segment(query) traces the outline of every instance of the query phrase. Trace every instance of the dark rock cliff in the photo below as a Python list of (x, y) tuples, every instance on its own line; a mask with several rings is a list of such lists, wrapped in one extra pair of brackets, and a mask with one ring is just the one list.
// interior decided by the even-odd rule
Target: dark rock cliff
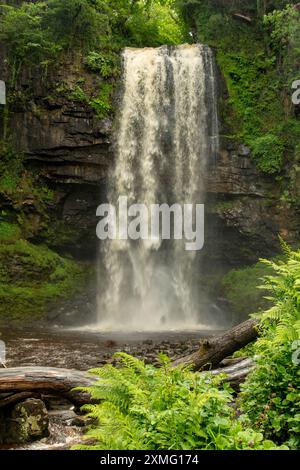
[(211, 257), (227, 265), (238, 265), (256, 262), (258, 258), (271, 256), (279, 251), (279, 235), (289, 243), (293, 244), (299, 239), (300, 227), (299, 211), (290, 207), (280, 200), (280, 192), (273, 177), (263, 175), (257, 171), (251, 160), (250, 150), (243, 145), (232, 146), (224, 143), (215, 163), (211, 165), (208, 174), (208, 209), (209, 215), (212, 219), (212, 232), (207, 238), (210, 245), (208, 252)]
[[(94, 258), (97, 245), (95, 230), (97, 220), (95, 215), (97, 206), (105, 200), (106, 188), (110, 169), (113, 163), (112, 136), (112, 120), (108, 118), (99, 120), (88, 104), (73, 100), (59, 92), (59, 84), (63, 83), (69, 87), (73, 86), (79, 78), (84, 77), (86, 89), (92, 89), (97, 86), (97, 77), (84, 71), (81, 64), (69, 62), (60, 67), (49, 77), (43, 79), (38, 75), (24, 75), (20, 82), (20, 91), (11, 108), (10, 123), (15, 148), (24, 153), (26, 166), (36, 171), (55, 191), (55, 203), (52, 209), (53, 220), (58, 219), (74, 234), (62, 242), (58, 240), (51, 243), (61, 249), (70, 251), (80, 258)], [(235, 265), (256, 261), (259, 256), (273, 255), (278, 249), (278, 233), (290, 243), (299, 239), (300, 223), (299, 213), (280, 202), (280, 195), (274, 178), (262, 176), (255, 168), (252, 163), (249, 149), (242, 145), (235, 145), (223, 143), (217, 159), (209, 166), (207, 186), (208, 190), (208, 209), (207, 216), (210, 220), (210, 231), (207, 235), (206, 254), (217, 263)], [(2, 62), (2, 75), (6, 74)], [(117, 104), (114, 112), (118, 114)]]
[(31, 103), (31, 109), (13, 114), (12, 126), (17, 149), (24, 153), (27, 167), (38, 171), (41, 177), (55, 190), (56, 200), (56, 216), (70, 228), (76, 231), (77, 247), (79, 256), (91, 256), (95, 249), (96, 241), (95, 233), (96, 217), (96, 209), (100, 202), (105, 196), (105, 188), (109, 168), (112, 163), (111, 138), (111, 121), (107, 119), (99, 121), (94, 116), (92, 111), (82, 104), (54, 100), (50, 103), (46, 102), (43, 107), (39, 106), (37, 115), (34, 109), (35, 103)]
[[(49, 244), (60, 250), (70, 252), (78, 258), (94, 258), (97, 242), (95, 231), (96, 223), (96, 208), (105, 197), (105, 188), (113, 156), (111, 148), (112, 122), (111, 118), (98, 119), (89, 104), (70, 97), (70, 92), (80, 80), (84, 81), (84, 88), (87, 93), (98, 89), (99, 85), (98, 77), (85, 71), (82, 64), (69, 60), (46, 77), (37, 72), (25, 71), (19, 81), (18, 89), (9, 105), (9, 119), (8, 126), (14, 150), (22, 154), (25, 167), (39, 175), (40, 180), (54, 191), (55, 199), (49, 208), (50, 222), (59, 227), (56, 240), (52, 238)], [(1, 63), (0, 71), (2, 78), (6, 79), (5, 61)]]

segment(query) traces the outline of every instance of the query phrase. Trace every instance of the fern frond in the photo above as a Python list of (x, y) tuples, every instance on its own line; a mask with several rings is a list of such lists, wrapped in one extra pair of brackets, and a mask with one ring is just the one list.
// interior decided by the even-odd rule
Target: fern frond
[(145, 370), (145, 366), (144, 362), (124, 352), (119, 352), (114, 355), (115, 358), (120, 359), (122, 364), (129, 369), (131, 369), (135, 371), (144, 372)]

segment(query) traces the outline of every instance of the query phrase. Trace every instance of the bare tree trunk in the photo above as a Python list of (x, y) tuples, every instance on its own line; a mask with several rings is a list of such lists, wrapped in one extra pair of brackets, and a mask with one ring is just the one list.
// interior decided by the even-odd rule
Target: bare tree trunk
[(250, 319), (242, 323), (227, 331), (224, 334), (208, 339), (201, 340), (199, 349), (194, 353), (184, 357), (179, 358), (173, 361), (172, 366), (184, 365), (189, 365), (195, 370), (200, 370), (210, 369), (218, 366), (221, 361), (226, 357), (245, 346), (257, 338), (258, 333), (256, 327), (257, 321), (253, 319)]

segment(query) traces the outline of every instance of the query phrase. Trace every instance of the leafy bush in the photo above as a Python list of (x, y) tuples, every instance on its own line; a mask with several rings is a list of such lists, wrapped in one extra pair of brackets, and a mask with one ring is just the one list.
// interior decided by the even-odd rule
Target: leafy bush
[(300, 449), (300, 367), (292, 362), (292, 356), (293, 352), (292, 343), (288, 342), (275, 347), (271, 344), (256, 361), (256, 366), (254, 371), (247, 380), (241, 387), (242, 391), (240, 398), (242, 411), (247, 415), (254, 427), (264, 434), (266, 438), (271, 439), (278, 443), (285, 443), (289, 448), (296, 449)]
[(271, 43), (273, 48), (277, 50), (279, 54), (288, 50), (290, 45), (292, 44), (296, 47), (293, 52), (293, 59), (295, 60), (295, 55), (299, 57), (300, 53), (299, 43), (300, 37), (300, 29), (299, 22), (300, 16), (299, 12), (296, 8), (289, 4), (283, 10), (275, 10), (264, 17), (264, 24), (266, 28), (270, 30)]
[(119, 55), (113, 52), (107, 53), (91, 51), (85, 58), (85, 64), (88, 69), (93, 72), (98, 73), (104, 78), (113, 77), (118, 76), (120, 69), (120, 62)]
[(274, 439), (277, 443), (285, 443), (292, 448), (300, 449), (300, 365), (292, 359), (293, 349), (300, 346), (300, 250), (293, 251), (283, 244), (287, 260), (275, 262), (265, 261), (268, 266), (272, 267), (276, 274), (265, 278), (264, 289), (268, 289), (272, 294), (271, 300), (274, 305), (262, 314), (260, 323), (261, 337), (255, 344), (255, 353), (258, 357), (255, 369), (249, 376), (242, 387), (241, 402), (242, 409), (251, 421), (255, 428), (263, 432), (266, 437)]
[(103, 83), (105, 84), (102, 84), (101, 88), (97, 97), (93, 98), (90, 99), (89, 103), (96, 113), (96, 116), (100, 119), (104, 118), (112, 109), (112, 105), (111, 101), (113, 89), (112, 85), (108, 83)]
[(262, 171), (270, 174), (278, 172), (281, 169), (283, 160), (284, 144), (281, 138), (275, 135), (271, 134), (267, 134), (263, 136), (256, 138), (251, 144), (252, 154), (258, 168)]
[(97, 96), (94, 96), (86, 93), (86, 92), (83, 88), (82, 84), (79, 80), (71, 89), (67, 90), (63, 88), (62, 93), (66, 95), (69, 100), (82, 103), (88, 105), (93, 108), (95, 112), (98, 119), (102, 119), (109, 114), (112, 109), (113, 84), (105, 82), (100, 84), (100, 89)]
[(91, 371), (99, 377), (99, 381), (87, 389), (94, 398), (102, 402), (97, 405), (87, 405), (83, 407), (97, 422), (86, 435), (88, 439), (94, 439), (94, 445), (83, 445), (76, 447), (81, 449), (142, 450), (148, 449), (155, 450), (169, 449), (182, 450), (204, 449), (209, 450), (218, 449), (222, 450), (233, 449), (269, 449), (277, 447), (270, 441), (264, 440), (263, 435), (254, 431), (244, 422), (236, 418), (234, 410), (229, 403), (233, 400), (230, 389), (225, 385), (221, 385), (221, 378), (205, 374), (194, 373), (183, 368), (170, 368), (168, 359), (161, 355), (162, 367), (158, 368), (148, 365), (124, 353), (120, 353), (116, 355), (121, 361), (121, 367), (116, 368), (110, 365)]
[[(228, 89), (228, 99), (221, 101), (220, 111), (225, 137), (244, 142), (253, 150), (255, 163), (262, 172), (273, 174), (285, 168), (297, 159), (297, 141), (286, 126), (287, 121), (297, 122), (292, 110), (288, 110), (286, 104), (289, 98), (292, 81), (298, 78), (300, 33), (299, 10), (291, 5), (298, 4), (297, 0), (260, 1), (242, 0), (224, 1), (202, 0), (198, 2), (187, 0), (177, 0), (179, 9), (195, 38), (212, 46), (216, 49), (217, 60)], [(232, 13), (241, 12), (252, 19), (251, 24), (239, 21)], [(283, 192), (286, 188), (289, 177), (282, 182)], [(292, 195), (294, 201), (296, 196)]]
[(4, 41), (8, 48), (11, 66), (15, 78), (23, 63), (30, 64), (43, 64), (54, 63), (57, 59), (57, 54), (62, 51), (78, 51), (99, 53), (99, 58), (88, 55), (87, 61), (93, 66), (99, 67), (107, 77), (112, 65), (107, 63), (100, 64), (103, 51), (107, 54), (111, 54), (125, 46), (143, 45), (154, 46), (165, 44), (177, 44), (183, 42), (186, 35), (186, 30), (184, 24), (177, 14), (172, 1), (153, 0), (149, 1), (139, 0), (133, 2), (129, 0), (49, 0), (35, 3), (22, 2), (21, 6), (1, 5), (0, 40)]
[(107, 1), (103, 0), (48, 0), (46, 9), (42, 13), (42, 21), (44, 28), (50, 32), (51, 36), (56, 43), (60, 44), (63, 49), (73, 49), (88, 50), (101, 44), (103, 45), (108, 43), (110, 38), (109, 10)]
[(85, 103), (83, 102), (88, 102), (88, 97), (83, 89), (82, 90), (81, 82), (77, 82), (74, 86), (69, 92), (68, 95), (68, 99), (72, 101)]
[[(22, 63), (37, 64), (50, 60), (54, 62), (57, 58), (57, 54), (64, 49), (70, 48), (74, 49), (79, 48), (87, 49), (105, 41), (109, 31), (108, 20), (104, 12), (99, 9), (89, 0), (49, 0), (42, 2), (30, 3), (24, 2), (19, 6), (1, 5), (1, 16), (0, 37), (8, 46), (11, 60), (18, 68)], [(105, 2), (97, 1), (99, 7)]]
[(46, 10), (46, 2), (30, 3), (23, 3), (20, 7), (16, 7), (0, 4), (0, 40), (6, 44), (7, 49), (10, 74), (10, 83), (13, 89), (23, 64), (29, 65), (40, 64), (47, 66), (49, 62), (54, 62), (58, 55), (62, 49), (61, 45), (54, 40), (48, 27), (43, 24), (43, 16)]
[(285, 260), (272, 261), (262, 260), (266, 265), (272, 268), (276, 275), (266, 275), (263, 288), (271, 292), (273, 296), (267, 297), (274, 305), (263, 313), (261, 317), (261, 322), (266, 331), (258, 343), (258, 347), (262, 348), (265, 344), (269, 345), (270, 341), (276, 344), (283, 344), (284, 342), (296, 340), (300, 338), (300, 250), (296, 251), (291, 250), (283, 241), (281, 241), (285, 255)]
[(140, 46), (158, 46), (166, 44), (179, 44), (185, 41), (187, 37), (187, 30), (184, 24), (173, 7), (174, 1), (172, 0), (163, 1), (157, 0), (148, 1), (138, 0), (136, 6), (126, 23), (126, 28), (131, 38), (132, 45)]

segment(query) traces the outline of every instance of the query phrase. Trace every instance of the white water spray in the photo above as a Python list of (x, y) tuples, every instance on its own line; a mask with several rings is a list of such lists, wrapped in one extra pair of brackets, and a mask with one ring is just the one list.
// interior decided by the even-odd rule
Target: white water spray
[[(124, 49), (124, 89), (121, 104), (120, 116), (116, 139), (116, 162), (110, 181), (108, 198), (110, 203), (116, 206), (119, 196), (127, 196), (128, 204), (143, 203), (148, 207), (152, 204), (201, 204), (205, 203), (205, 176), (209, 159), (214, 158), (218, 147), (218, 130), (216, 85), (214, 58), (210, 48), (201, 45), (136, 49)], [(115, 329), (148, 330), (191, 327), (202, 321), (195, 281), (201, 265), (199, 252), (186, 252), (183, 240), (164, 241), (160, 240), (109, 240), (101, 242), (101, 255), (102, 265), (99, 276), (98, 321), (100, 325)]]

